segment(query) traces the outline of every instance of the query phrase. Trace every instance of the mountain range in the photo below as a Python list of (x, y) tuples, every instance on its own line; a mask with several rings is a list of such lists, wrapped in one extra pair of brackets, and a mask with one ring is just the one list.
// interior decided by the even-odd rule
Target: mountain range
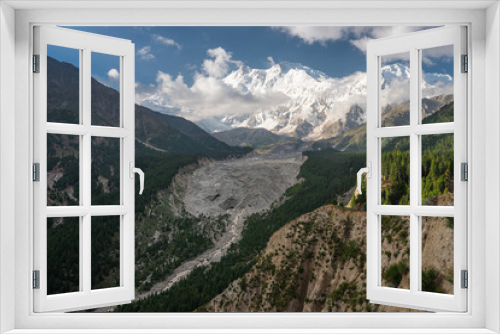
[[(235, 111), (219, 116), (208, 117), (196, 120), (197, 124), (208, 132), (214, 133), (242, 127), (254, 129), (261, 128), (277, 134), (312, 141), (336, 137), (366, 122), (366, 72), (356, 72), (348, 76), (337, 78), (330, 77), (324, 73), (301, 64), (284, 62), (274, 65), (267, 69), (253, 69), (247, 66), (242, 66), (221, 79), (227, 86), (240, 94), (258, 97), (280, 96), (286, 101), (271, 107), (263, 107), (249, 113)], [(403, 89), (409, 82), (409, 65), (401, 63), (395, 63), (381, 67), (381, 78), (382, 96), (392, 103), (383, 106), (385, 112), (397, 104), (408, 101), (408, 89)], [(447, 74), (433, 73), (424, 73), (422, 87), (424, 96), (446, 95), (452, 92), (453, 78)], [(151, 100), (149, 106), (155, 103)]]
[[(338, 137), (323, 139), (315, 142), (312, 146), (313, 149), (332, 148), (343, 151), (366, 151), (366, 125), (363, 124), (347, 131)], [(453, 122), (453, 94), (436, 96), (428, 99), (424, 98), (422, 101), (422, 118), (424, 123)], [(390, 107), (382, 116), (382, 124), (385, 126), (400, 126), (409, 124), (409, 102), (403, 102)], [(447, 113), (447, 117), (442, 115)]]
[(269, 147), (273, 145), (281, 144), (297, 143), (301, 141), (295, 137), (291, 137), (275, 134), (263, 128), (237, 128), (226, 131), (212, 133), (212, 136), (225, 143), (231, 146), (240, 146), (258, 148), (258, 149)]
[[(195, 154), (200, 154), (213, 157), (224, 157), (230, 155), (242, 155), (251, 149), (231, 146), (218, 140), (195, 124), (183, 118), (159, 113), (143, 106), (135, 105), (136, 146), (138, 152), (149, 149), (149, 152), (161, 152)], [(48, 93), (47, 97), (48, 103), (48, 121), (66, 123), (78, 123), (79, 107), (79, 69), (71, 64), (47, 57), (48, 75)], [(91, 89), (92, 93), (91, 116), (93, 125), (114, 126), (119, 125), (119, 92), (92, 78)]]

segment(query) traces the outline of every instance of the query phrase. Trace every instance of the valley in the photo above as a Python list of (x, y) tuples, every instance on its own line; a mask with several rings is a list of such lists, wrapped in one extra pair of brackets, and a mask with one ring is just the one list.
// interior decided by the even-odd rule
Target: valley
[[(370, 305), (365, 299), (365, 197), (353, 191), (357, 171), (366, 164), (366, 132), (364, 108), (354, 102), (364, 98), (366, 84), (361, 73), (342, 79), (325, 78), (324, 73), (294, 64), (275, 65), (266, 72), (246, 68), (228, 75), (225, 80), (229, 86), (252, 90), (271, 88), (294, 97), (285, 109), (268, 111), (242, 119), (227, 117), (219, 122), (225, 131), (210, 133), (182, 117), (162, 114), (139, 105), (135, 105), (136, 165), (146, 173), (144, 195), (135, 197), (135, 272), (136, 300), (129, 304), (93, 310), (100, 312), (121, 312), (364, 311), (388, 311), (393, 309)], [(79, 139), (66, 135), (50, 135), (47, 141), (48, 163), (48, 205), (79, 205)], [(51, 294), (78, 291), (78, 247), (68, 247), (78, 231), (70, 218), (58, 218), (48, 223), (49, 282)], [(421, 142), (427, 147), (422, 156), (423, 200), (429, 203), (453, 203), (453, 141), (451, 137), (429, 137)], [(92, 204), (119, 204), (120, 182), (119, 144), (108, 138), (95, 138), (92, 142)], [(78, 107), (67, 102), (76, 99), (78, 68), (49, 58), (48, 110), (54, 122), (78, 123)], [(406, 204), (408, 200), (408, 141), (395, 138), (384, 143), (382, 159), (382, 198), (385, 204)], [(450, 251), (443, 242), (452, 238), (453, 220), (428, 221), (426, 232), (429, 260), (427, 288), (448, 294), (453, 277), (448, 273), (452, 265)], [(120, 231), (112, 221), (104, 221), (92, 230), (93, 238), (110, 242), (94, 242), (92, 276), (96, 288), (119, 285), (119, 263), (116, 250), (119, 246)], [(407, 232), (403, 220), (387, 221), (385, 234), (387, 251), (384, 260), (388, 268), (384, 280), (389, 284), (403, 288), (407, 285)], [(91, 116), (107, 126), (119, 117), (119, 107), (113, 103), (118, 92), (92, 79), (93, 101), (97, 101)], [(424, 122), (453, 122), (453, 95), (431, 97), (422, 101)], [(382, 119), (386, 125), (402, 125), (409, 113), (407, 101), (386, 107)], [(384, 73), (387, 84), (400, 78), (394, 75), (401, 69), (387, 68)], [(337, 96), (326, 95), (335, 86)], [(343, 96), (347, 102), (338, 104)]]
[(297, 183), (297, 175), (304, 160), (303, 155), (299, 152), (285, 157), (276, 156), (259, 153), (246, 157), (221, 161), (204, 160), (196, 169), (190, 168), (177, 174), (172, 183), (168, 197), (168, 205), (177, 217), (195, 217), (201, 221), (217, 219), (223, 215), (226, 222), (224, 229), (214, 240), (214, 244), (208, 249), (194, 257), (182, 263), (163, 279), (155, 284), (147, 291), (138, 294), (137, 298), (141, 299), (150, 295), (167, 290), (176, 283), (190, 274), (192, 270), (200, 266), (208, 266), (221, 259), (232, 245), (240, 240), (244, 224), (245, 218), (252, 214), (267, 211), (275, 202), (280, 200), (287, 189)]

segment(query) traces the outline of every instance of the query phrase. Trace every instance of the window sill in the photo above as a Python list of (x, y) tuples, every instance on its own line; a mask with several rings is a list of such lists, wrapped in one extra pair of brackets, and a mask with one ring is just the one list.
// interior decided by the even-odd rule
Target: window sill
[(225, 329), (211, 329), (207, 330), (197, 329), (155, 329), (143, 330), (135, 329), (125, 330), (121, 329), (111, 330), (85, 330), (75, 329), (71, 330), (65, 329), (56, 329), (52, 330), (48, 329), (39, 330), (33, 329), (28, 329), (24, 330), (10, 330), (4, 334), (71, 334), (126, 334), (204, 334), (234, 334), (232, 333), (257, 334), (338, 334), (382, 334), (421, 334), (479, 334), (496, 333), (486, 329), (320, 329), (293, 329)]

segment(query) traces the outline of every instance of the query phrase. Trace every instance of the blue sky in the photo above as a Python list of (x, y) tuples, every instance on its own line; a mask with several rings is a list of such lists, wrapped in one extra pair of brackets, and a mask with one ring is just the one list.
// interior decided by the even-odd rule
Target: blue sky
[[(232, 54), (232, 58), (236, 59), (253, 68), (268, 68), (270, 65), (269, 56), (277, 63), (286, 61), (299, 63), (320, 70), (333, 77), (342, 77), (357, 71), (365, 71), (366, 67), (365, 53), (352, 42), (371, 35), (374, 29), (388, 28), (388, 35), (390, 35), (390, 27), (365, 27), (366, 33), (348, 32), (328, 38), (328, 33), (318, 36), (307, 32), (303, 33), (291, 30), (295, 27), (284, 28), (273, 27), (70, 27), (73, 29), (127, 39), (135, 43), (136, 51), (143, 54), (136, 54), (136, 81), (146, 84), (155, 83), (158, 70), (176, 77), (180, 73), (188, 85), (192, 84), (194, 71), (200, 71), (203, 60), (207, 58), (207, 50), (220, 47)], [(116, 67), (114, 57), (99, 56), (98, 61), (93, 61), (92, 75), (105, 78), (110, 69)], [(58, 59), (77, 64), (76, 58), (62, 52), (52, 52), (51, 55)], [(451, 68), (441, 65), (434, 69), (443, 72), (450, 72)], [(417, 30), (417, 27), (406, 27), (408, 31)], [(333, 28), (331, 27), (303, 27), (307, 28)]]
[[(338, 27), (291, 26), (287, 27), (70, 27), (74, 29), (131, 40), (136, 46), (136, 102), (160, 111), (177, 114), (186, 102), (186, 96), (190, 96), (189, 101), (197, 100), (196, 104), (205, 106), (216, 101), (212, 108), (220, 109), (216, 102), (226, 98), (235, 98), (236, 93), (223, 87), (222, 78), (243, 64), (252, 68), (267, 69), (275, 63), (286, 62), (295, 62), (323, 72), (329, 77), (346, 77), (358, 71), (366, 72), (366, 42), (373, 39), (412, 32), (428, 28), (400, 26), (386, 27)], [(103, 83), (114, 88), (118, 88), (119, 66), (118, 57), (98, 54), (93, 54), (92, 63), (92, 75)], [(448, 48), (428, 53), (423, 71), (452, 74), (452, 64)], [(57, 59), (78, 65), (78, 52), (54, 47), (49, 50), (49, 55)], [(212, 92), (214, 85), (218, 85), (217, 97)], [(223, 90), (227, 95), (220, 95)]]
[[(176, 76), (180, 74), (184, 76), (188, 84), (192, 84), (192, 75), (195, 70), (200, 71), (200, 67), (203, 61), (207, 56), (207, 50), (221, 47), (232, 54), (233, 58), (241, 61), (252, 68), (269, 68), (269, 55), (278, 63), (283, 61), (296, 62), (321, 70), (330, 76), (338, 77), (365, 70), (365, 55), (347, 40), (340, 40), (333, 43), (318, 43), (308, 44), (299, 38), (291, 36), (279, 30), (268, 27), (78, 27), (74, 29), (132, 40), (135, 44), (136, 51), (149, 47), (148, 57), (143, 57), (139, 54), (136, 55), (136, 81), (144, 83), (150, 83), (155, 81), (158, 70)], [(93, 71), (93, 75), (105, 76), (106, 67), (113, 65), (105, 62), (99, 71)], [(178, 44), (168, 45), (157, 40), (157, 35), (174, 41)]]

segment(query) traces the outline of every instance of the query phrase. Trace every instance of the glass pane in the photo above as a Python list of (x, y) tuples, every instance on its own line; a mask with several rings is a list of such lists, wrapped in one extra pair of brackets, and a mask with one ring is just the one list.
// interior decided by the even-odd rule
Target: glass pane
[(410, 201), (409, 197), (410, 191), (410, 160), (409, 137), (394, 137), (392, 138), (382, 138), (381, 142), (382, 148), (381, 171), (381, 201), (382, 205), (409, 205)]
[(381, 216), (381, 223), (381, 286), (405, 289), (410, 289), (410, 244), (409, 240), (410, 226), (409, 216)]
[(92, 52), (91, 59), (92, 82), (91, 87), (91, 125), (106, 126), (120, 127), (120, 57), (96, 52)]
[(92, 205), (120, 205), (120, 138), (92, 137), (91, 144), (92, 166), (92, 185), (91, 189), (92, 193)]
[(410, 55), (408, 51), (403, 53), (390, 55), (380, 57), (381, 63), (381, 85), (380, 83), (381, 113), (382, 127), (410, 125), (409, 109), (410, 93)]
[(422, 205), (439, 206), (454, 206), (454, 134), (440, 134), (438, 135), (426, 135), (421, 137), (422, 143)]
[(80, 185), (79, 180), (80, 176), (79, 159), (79, 136), (71, 135), (47, 134), (47, 206), (68, 206), (79, 205), (79, 199)]
[(115, 287), (120, 287), (120, 216), (106, 216), (104, 217), (92, 217), (91, 234), (91, 269), (92, 273), (91, 284), (91, 289), (97, 289)]
[(453, 45), (444, 46), (426, 49), (421, 50), (422, 79), (421, 88), (422, 124), (450, 122), (454, 122), (454, 107), (453, 72), (454, 66), (453, 49)]
[(454, 219), (451, 217), (421, 217), (422, 225), (422, 291), (449, 294), (454, 294)]
[(79, 272), (80, 228), (80, 217), (66, 217), (64, 218), (47, 218), (47, 295), (72, 292), (79, 291)]
[(79, 69), (80, 55), (80, 50), (57, 46), (47, 45), (47, 121), (52, 122), (78, 124), (80, 121), (80, 73)]

